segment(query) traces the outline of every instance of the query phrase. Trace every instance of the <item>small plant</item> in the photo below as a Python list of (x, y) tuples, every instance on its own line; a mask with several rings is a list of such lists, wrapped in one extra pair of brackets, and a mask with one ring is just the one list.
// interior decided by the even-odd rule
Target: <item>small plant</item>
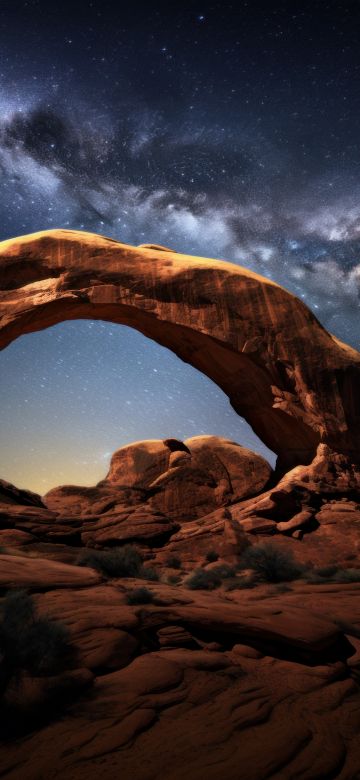
[(292, 588), (285, 582), (279, 582), (281, 583), (276, 583), (273, 585), (272, 592), (275, 594), (281, 594), (289, 592), (293, 591), (292, 590)]
[(175, 569), (180, 569), (181, 567), (181, 560), (179, 557), (175, 556), (169, 556), (165, 562), (167, 567)]
[(37, 617), (32, 599), (24, 590), (10, 592), (6, 595), (1, 605), (0, 614), (0, 654), (2, 658), (1, 669), (1, 687), (3, 693), (13, 676), (17, 677), (23, 670), (34, 676), (43, 676), (56, 674), (63, 670), (66, 663), (70, 659), (71, 649), (68, 632), (65, 626), (59, 622), (46, 617)]
[(142, 564), (142, 557), (132, 545), (126, 545), (122, 547), (118, 547), (106, 550), (91, 550), (87, 549), (81, 552), (77, 560), (77, 565), (91, 567), (99, 571), (106, 576), (111, 577), (135, 577), (140, 575)]
[(225, 563), (218, 565), (211, 570), (213, 574), (214, 574), (220, 578), (221, 580), (231, 578), (236, 576), (236, 573), (234, 568)]
[(167, 580), (168, 584), (172, 585), (176, 585), (177, 584), (181, 581), (181, 577), (180, 576), (175, 574), (172, 574), (168, 576)]
[(315, 568), (306, 573), (305, 578), (308, 582), (315, 584), (332, 583), (337, 583), (342, 584), (360, 582), (360, 568), (356, 568), (340, 569), (337, 565)]
[(360, 568), (351, 568), (347, 569), (339, 569), (333, 576), (331, 581), (337, 583), (353, 583), (360, 582)]
[(152, 581), (159, 581), (159, 573), (156, 568), (149, 566), (142, 566), (140, 569), (138, 576), (142, 579), (144, 579)]
[(192, 575), (185, 580), (185, 583), (188, 588), (192, 590), (204, 589), (207, 590), (213, 590), (221, 585), (221, 578), (217, 575), (211, 571), (199, 568), (194, 571)]
[(267, 543), (260, 543), (247, 548), (243, 553), (241, 557), (241, 568), (246, 569), (251, 569), (256, 573), (258, 580), (266, 582), (275, 583), (291, 581), (301, 577), (305, 570), (304, 566), (295, 560), (292, 553), (280, 549), (275, 544)]
[(216, 562), (219, 558), (219, 554), (214, 550), (211, 550), (207, 552), (205, 557), (206, 557), (207, 562), (212, 563), (212, 562)]
[(338, 566), (334, 565), (330, 565), (322, 567), (317, 567), (313, 569), (314, 573), (318, 575), (323, 578), (331, 578), (336, 574), (338, 570)]
[(139, 587), (141, 588), (136, 588), (128, 592), (126, 596), (127, 603), (130, 605), (145, 604), (152, 603), (154, 600), (154, 595), (148, 588), (144, 587)]

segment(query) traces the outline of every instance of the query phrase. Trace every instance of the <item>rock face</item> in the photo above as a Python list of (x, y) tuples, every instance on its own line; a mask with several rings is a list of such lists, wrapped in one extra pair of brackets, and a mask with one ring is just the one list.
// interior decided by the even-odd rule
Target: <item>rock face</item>
[[(255, 495), (265, 488), (272, 473), (269, 464), (260, 456), (235, 443), (220, 437), (210, 436), (201, 436), (188, 439), (185, 443), (174, 440), (156, 440), (136, 442), (121, 448), (115, 452), (112, 458), (108, 475), (93, 488), (70, 486), (59, 487), (49, 491), (43, 500), (48, 510), (58, 515), (56, 523), (52, 523), (52, 539), (55, 534), (74, 533), (74, 523), (83, 543), (104, 545), (133, 541), (157, 544), (174, 534), (181, 525), (202, 517), (227, 504)], [(69, 517), (74, 519), (69, 527)]]
[(313, 460), (319, 443), (325, 443), (331, 451), (341, 454), (352, 463), (360, 460), (360, 354), (328, 334), (302, 302), (272, 281), (233, 264), (184, 255), (155, 245), (132, 247), (104, 237), (82, 232), (57, 230), (38, 233), (0, 243), (0, 347), (4, 347), (19, 335), (44, 328), (66, 319), (98, 318), (132, 326), (171, 350), (215, 381), (227, 394), (234, 409), (245, 418), (268, 447), (277, 453), (280, 473), (298, 464), (307, 464)]
[(20, 489), (8, 482), (0, 479), (0, 504), (12, 504), (26, 506), (32, 506), (44, 508), (44, 504), (43, 504), (40, 496), (30, 491)]

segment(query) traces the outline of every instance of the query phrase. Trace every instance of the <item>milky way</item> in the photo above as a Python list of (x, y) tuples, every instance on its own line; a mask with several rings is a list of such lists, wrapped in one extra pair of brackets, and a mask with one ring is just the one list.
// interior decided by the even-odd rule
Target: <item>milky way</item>
[[(215, 3), (174, 5), (171, 12), (151, 3), (124, 10), (119, 4), (99, 1), (62, 5), (61, 12), (40, 1), (0, 4), (0, 74), (0, 239), (56, 226), (93, 231), (130, 243), (158, 242), (184, 252), (233, 260), (277, 281), (301, 297), (330, 331), (359, 348), (360, 216), (359, 8), (357, 3)], [(104, 323), (72, 322), (21, 338), (0, 355), (1, 438), (0, 475), (42, 493), (52, 485), (67, 482), (91, 483), (105, 475), (111, 451), (135, 439), (174, 436), (182, 438), (204, 432), (228, 436), (272, 457), (231, 407), (218, 387), (160, 346), (129, 329)]]

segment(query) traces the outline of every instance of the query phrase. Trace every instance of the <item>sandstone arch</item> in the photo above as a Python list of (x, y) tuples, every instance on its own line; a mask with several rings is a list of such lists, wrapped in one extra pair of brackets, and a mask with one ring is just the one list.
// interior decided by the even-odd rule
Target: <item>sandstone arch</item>
[(234, 409), (245, 418), (268, 447), (277, 453), (279, 472), (298, 464), (311, 463), (320, 442), (358, 462), (360, 446), (360, 354), (328, 333), (300, 300), (272, 281), (231, 263), (185, 255), (154, 245), (134, 247), (97, 235), (78, 231), (50, 230), (0, 242), (0, 349), (20, 335), (42, 329), (68, 319), (101, 319), (131, 326), (171, 350), (215, 381), (227, 394)]

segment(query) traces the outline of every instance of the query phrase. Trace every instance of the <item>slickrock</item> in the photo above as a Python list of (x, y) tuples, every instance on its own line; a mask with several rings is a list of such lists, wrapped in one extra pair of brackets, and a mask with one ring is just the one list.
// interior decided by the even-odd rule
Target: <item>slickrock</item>
[(91, 569), (69, 565), (55, 561), (51, 561), (44, 558), (37, 558), (0, 554), (0, 588), (24, 588), (48, 590), (50, 588), (84, 587), (95, 584), (101, 581), (100, 575)]
[[(320, 780), (324, 777), (355, 778), (359, 764), (358, 730), (360, 719), (360, 702), (355, 663), (357, 648), (326, 616), (330, 591), (324, 591), (324, 602), (317, 602), (322, 614), (313, 613), (314, 586), (296, 585), (290, 593), (271, 595), (264, 585), (260, 599), (249, 593), (234, 593), (229, 601), (221, 594), (195, 593), (157, 583), (152, 586), (158, 597), (173, 602), (166, 608), (149, 605), (130, 607), (123, 602), (126, 590), (134, 585), (134, 579), (111, 585), (100, 585), (78, 591), (63, 589), (35, 595), (39, 612), (66, 621), (85, 668), (69, 673), (80, 685), (73, 692), (73, 702), (53, 722), (44, 722), (38, 729), (1, 745), (0, 770), (9, 780), (70, 777), (79, 780), (105, 773), (109, 780), (146, 780), (164, 775), (171, 780), (183, 780), (185, 775), (200, 780), (205, 776), (217, 780), (220, 770), (228, 780), (238, 780), (239, 772), (252, 780), (298, 776), (306, 780)], [(345, 619), (353, 612), (350, 594), (338, 585), (337, 608)], [(89, 694), (84, 695), (81, 689), (91, 681), (85, 676), (89, 667), (97, 674)], [(296, 656), (299, 647), (307, 647), (308, 659)], [(218, 642), (210, 643), (213, 634), (226, 643), (220, 652)], [(208, 649), (202, 649), (205, 628)], [(283, 653), (275, 641), (281, 637)], [(253, 645), (262, 637), (262, 648)]]

